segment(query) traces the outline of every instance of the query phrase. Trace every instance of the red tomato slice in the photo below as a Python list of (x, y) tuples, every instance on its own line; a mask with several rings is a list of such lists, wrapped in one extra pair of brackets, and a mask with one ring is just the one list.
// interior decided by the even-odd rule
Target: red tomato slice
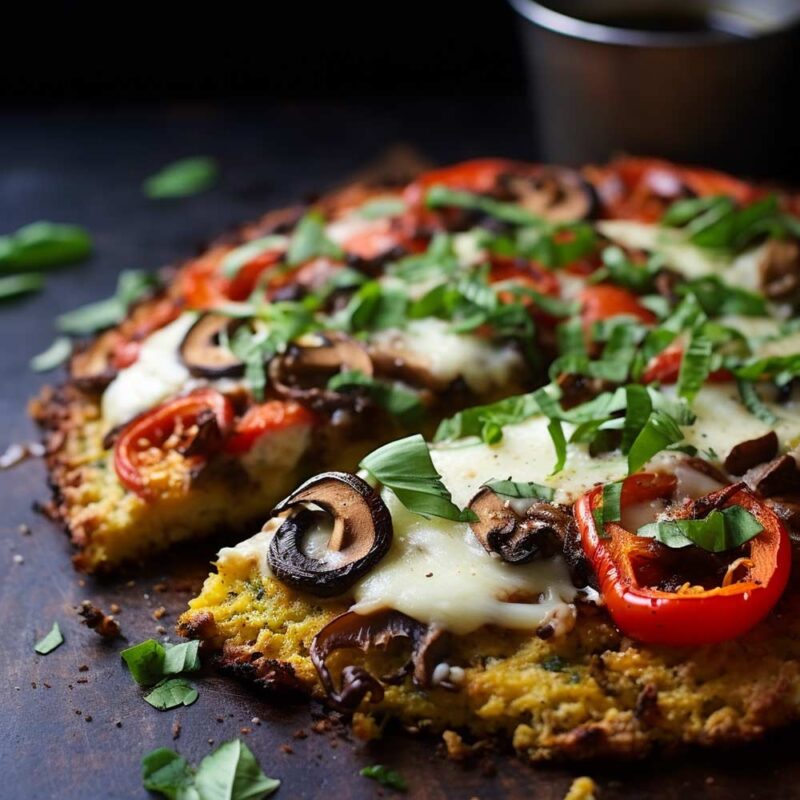
[[(215, 415), (220, 428), (223, 432), (229, 428), (233, 420), (233, 408), (230, 400), (218, 391), (209, 388), (198, 390), (187, 395), (171, 399), (137, 417), (125, 426), (118, 436), (114, 451), (114, 466), (120, 481), (125, 487), (146, 499), (151, 499), (152, 495), (148, 483), (145, 455), (154, 449), (163, 449), (168, 439), (175, 434), (188, 429), (196, 424), (202, 411), (211, 410)], [(191, 456), (196, 460), (202, 456)]]
[(652, 324), (656, 319), (653, 313), (641, 305), (636, 295), (623, 288), (608, 284), (597, 284), (583, 289), (580, 295), (580, 300), (582, 307), (582, 318), (585, 328), (589, 328), (596, 322), (622, 315), (631, 315), (646, 324)]
[(262, 404), (251, 407), (236, 424), (233, 433), (226, 443), (225, 450), (232, 454), (240, 454), (248, 451), (259, 438), (263, 435), (276, 432), (300, 425), (309, 426), (314, 424), (316, 418), (312, 412), (294, 401), (271, 400)]
[[(652, 358), (647, 365), (642, 375), (642, 382), (646, 384), (656, 382), (663, 384), (673, 384), (677, 382), (684, 351), (683, 345), (674, 344), (669, 346)], [(733, 377), (729, 370), (721, 369), (710, 373), (708, 379), (712, 382), (723, 382), (732, 380)]]

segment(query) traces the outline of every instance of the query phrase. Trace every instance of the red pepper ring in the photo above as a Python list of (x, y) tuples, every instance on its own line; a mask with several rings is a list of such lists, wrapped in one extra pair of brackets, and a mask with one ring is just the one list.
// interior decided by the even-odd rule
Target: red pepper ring
[[(739, 505), (752, 514), (765, 529), (749, 542), (751, 567), (746, 580), (698, 592), (681, 593), (658, 590), (639, 583), (631, 557), (653, 547), (653, 542), (626, 530), (618, 523), (605, 524), (605, 538), (600, 536), (593, 512), (602, 503), (602, 486), (597, 486), (579, 499), (574, 510), (583, 548), (597, 575), (601, 592), (613, 621), (624, 634), (644, 643), (669, 646), (703, 646), (738, 637), (760, 622), (776, 604), (787, 584), (791, 566), (791, 546), (787, 530), (779, 518), (757, 497), (744, 487), (724, 500), (722, 507)], [(665, 496), (666, 484), (643, 495), (629, 481), (642, 482), (646, 475), (638, 475), (626, 480), (622, 495), (622, 505), (641, 499)]]
[[(234, 416), (233, 406), (227, 397), (215, 389), (205, 388), (170, 400), (138, 416), (125, 426), (116, 440), (114, 452), (114, 467), (120, 481), (125, 487), (145, 499), (153, 499), (141, 459), (142, 454), (152, 448), (162, 448), (178, 427), (189, 428), (196, 423), (201, 412), (210, 409), (215, 414), (220, 430), (225, 431), (231, 426)], [(194, 460), (203, 456), (191, 456)]]

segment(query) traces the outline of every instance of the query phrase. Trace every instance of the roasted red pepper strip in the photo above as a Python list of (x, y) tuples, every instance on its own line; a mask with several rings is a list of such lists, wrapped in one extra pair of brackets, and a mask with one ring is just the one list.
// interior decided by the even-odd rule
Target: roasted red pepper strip
[[(592, 512), (602, 504), (602, 487), (597, 486), (579, 499), (574, 510), (584, 552), (594, 568), (606, 606), (614, 622), (624, 634), (644, 643), (671, 646), (702, 646), (738, 637), (752, 628), (772, 609), (785, 589), (790, 574), (791, 550), (789, 536), (783, 523), (763, 502), (744, 487), (725, 498), (720, 507), (739, 505), (752, 514), (765, 529), (749, 542), (749, 558), (752, 563), (745, 580), (701, 591), (679, 592), (662, 591), (640, 583), (634, 565), (636, 556), (653, 558), (654, 542), (625, 530), (619, 523), (607, 523), (602, 537)], [(639, 475), (628, 479), (623, 487), (622, 505), (666, 495), (670, 491), (667, 484), (660, 484), (650, 475), (652, 482), (647, 492), (647, 476)]]
[(226, 453), (241, 454), (249, 451), (258, 439), (265, 434), (274, 433), (295, 426), (309, 426), (314, 424), (316, 417), (312, 412), (294, 401), (270, 400), (262, 404), (253, 406), (237, 421), (232, 434), (225, 445)]
[[(114, 466), (120, 481), (126, 488), (147, 499), (151, 497), (143, 455), (154, 448), (162, 449), (170, 437), (195, 425), (201, 413), (210, 410), (215, 414), (220, 430), (225, 431), (232, 425), (234, 414), (230, 400), (218, 391), (210, 388), (196, 390), (190, 394), (172, 399), (135, 418), (121, 431), (116, 441), (114, 453)], [(195, 460), (203, 456), (191, 456)]]

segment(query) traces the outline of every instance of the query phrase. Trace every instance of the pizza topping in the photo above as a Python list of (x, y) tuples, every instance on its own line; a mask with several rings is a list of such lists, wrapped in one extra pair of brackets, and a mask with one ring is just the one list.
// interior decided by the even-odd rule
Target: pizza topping
[(553, 222), (566, 222), (583, 220), (593, 216), (597, 205), (597, 200), (594, 190), (577, 171), (562, 167), (544, 166), (534, 170), (531, 174), (501, 174), (499, 178), (500, 187), (509, 192), (511, 196), (520, 206), (538, 217)]
[(777, 453), (779, 445), (777, 434), (772, 430), (761, 436), (741, 442), (734, 446), (727, 455), (724, 462), (725, 470), (734, 475), (742, 475), (750, 469), (775, 457)]
[(303, 401), (312, 405), (317, 405), (340, 401), (341, 395), (327, 389), (327, 384), (332, 377), (343, 372), (357, 372), (370, 377), (373, 371), (372, 361), (365, 348), (357, 341), (341, 333), (329, 332), (322, 334), (311, 334), (289, 345), (283, 354), (274, 358), (270, 364), (269, 372), (271, 388), (280, 396)]
[(224, 342), (233, 331), (237, 321), (225, 315), (213, 313), (204, 313), (189, 329), (180, 346), (180, 358), (193, 376), (216, 378), (241, 375), (244, 371), (244, 362), (234, 354)]
[[(273, 515), (294, 511), (279, 527), (269, 544), (268, 563), (273, 573), (288, 586), (322, 597), (337, 595), (346, 591), (364, 574), (385, 555), (391, 545), (393, 528), (390, 514), (379, 494), (362, 479), (349, 473), (329, 472), (313, 477), (273, 509)], [(326, 519), (333, 518), (333, 526), (329, 534), (324, 525)], [(312, 510), (309, 506), (321, 509), (325, 514)]]
[(103, 333), (84, 348), (76, 351), (70, 360), (69, 368), (71, 377), (80, 388), (86, 391), (98, 391), (103, 389), (113, 380), (117, 373), (112, 361), (121, 339), (120, 333), (114, 329)]
[[(772, 609), (788, 582), (791, 560), (791, 544), (784, 524), (769, 507), (739, 483), (676, 509), (672, 518), (649, 524), (633, 533), (617, 522), (605, 520), (603, 487), (597, 487), (581, 497), (574, 509), (584, 551), (595, 569), (603, 598), (615, 623), (627, 635), (646, 643), (675, 646), (700, 646), (730, 639), (747, 632)], [(675, 485), (637, 474), (624, 482), (621, 497), (623, 511), (627, 504), (669, 496)]]
[(789, 240), (785, 241), (773, 240), (767, 246), (759, 265), (761, 283), (765, 296), (775, 302), (787, 303), (796, 306), (800, 304), (800, 244), (796, 241)]
[[(431, 686), (434, 669), (440, 663), (447, 640), (444, 631), (436, 626), (429, 626), (397, 611), (382, 611), (366, 616), (349, 611), (335, 618), (314, 637), (310, 652), (311, 659), (331, 703), (342, 711), (354, 711), (369, 693), (372, 702), (380, 702), (384, 695), (383, 683), (397, 682), (410, 673), (416, 687), (427, 688)], [(406, 642), (411, 648), (410, 658), (404, 666), (392, 675), (377, 679), (360, 666), (347, 665), (341, 672), (341, 687), (337, 689), (327, 663), (330, 654), (340, 649), (357, 649), (365, 653), (374, 648), (386, 651), (397, 639)]]
[(469, 509), (479, 518), (469, 524), (473, 534), (489, 553), (499, 555), (504, 561), (515, 564), (529, 562), (536, 558), (547, 558), (561, 551), (563, 542), (572, 523), (571, 515), (559, 507), (543, 501), (528, 500), (523, 508), (510, 499), (504, 498), (489, 486), (485, 486), (470, 500)]

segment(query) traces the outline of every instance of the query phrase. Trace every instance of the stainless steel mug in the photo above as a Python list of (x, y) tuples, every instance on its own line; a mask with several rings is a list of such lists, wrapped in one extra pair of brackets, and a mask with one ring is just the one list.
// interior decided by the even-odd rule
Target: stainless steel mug
[(602, 160), (620, 151), (698, 162), (757, 174), (782, 172), (800, 178), (800, 133), (789, 121), (800, 105), (800, 0), (529, 0), (508, 0), (517, 12), (527, 63), (541, 158), (566, 164)]

